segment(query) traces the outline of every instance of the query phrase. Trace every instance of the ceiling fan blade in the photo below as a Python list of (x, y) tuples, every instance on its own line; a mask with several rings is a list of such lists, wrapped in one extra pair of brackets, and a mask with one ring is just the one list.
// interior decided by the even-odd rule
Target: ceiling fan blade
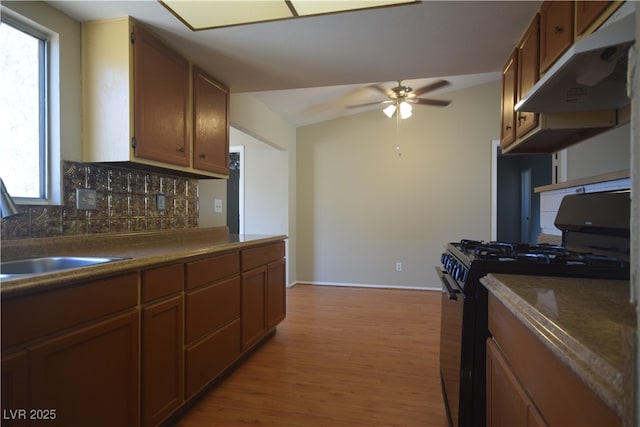
[(448, 106), (451, 102), (450, 100), (440, 100), (430, 99), (418, 98), (414, 98), (410, 100), (409, 101), (409, 102), (414, 103), (421, 105), (426, 105), (433, 106), (444, 107)]
[(439, 80), (435, 82), (421, 88), (414, 90), (411, 92), (411, 96), (420, 96), (420, 95), (449, 85), (451, 83), (445, 80)]
[(386, 89), (376, 84), (377, 85), (370, 85), (365, 87), (367, 88), (374, 89), (386, 96), (389, 96), (389, 91)]
[(344, 108), (351, 109), (358, 108), (375, 105), (383, 105), (392, 103), (392, 101), (390, 100), (383, 100), (385, 101), (380, 101), (368, 103), (353, 105), (347, 106)]

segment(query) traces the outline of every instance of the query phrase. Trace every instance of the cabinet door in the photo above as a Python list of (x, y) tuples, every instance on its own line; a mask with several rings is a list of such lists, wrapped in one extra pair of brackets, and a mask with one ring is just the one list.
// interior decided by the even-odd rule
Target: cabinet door
[(134, 25), (135, 40), (134, 47), (134, 97), (135, 155), (142, 158), (183, 166), (190, 166), (190, 153), (188, 138), (189, 66), (188, 61), (165, 46), (139, 25)]
[(266, 329), (265, 305), (265, 301), (267, 277), (267, 268), (264, 266), (242, 274), (241, 297), (242, 346), (243, 350), (249, 347), (260, 339)]
[[(518, 47), (518, 71), (517, 84), (518, 90), (517, 101), (521, 100), (530, 90), (538, 80), (539, 76), (539, 16), (536, 15), (522, 39)], [(517, 117), (516, 124), (516, 137), (520, 138), (535, 128), (538, 124), (538, 114), (531, 112), (516, 112)]]
[(575, 16), (576, 28), (576, 36), (582, 35), (596, 20), (607, 8), (613, 1), (577, 0), (575, 8), (576, 18)]
[(196, 393), (204, 388), (237, 359), (240, 354), (241, 341), (240, 318), (226, 325), (204, 339), (187, 348), (185, 354), (186, 361), (185, 368), (185, 391), (187, 399), (193, 397)]
[(489, 338), (487, 342), (487, 352), (486, 356), (487, 370), (487, 427), (511, 427), (515, 426), (530, 427), (542, 427), (546, 426), (541, 415), (515, 377), (493, 340)]
[(550, 0), (545, 2), (541, 5), (540, 12), (540, 72), (543, 73), (573, 44), (574, 36), (573, 24), (574, 14), (574, 1), (562, 1)]
[(228, 101), (229, 97), (228, 90), (225, 86), (219, 83), (195, 66), (193, 72), (193, 104), (194, 154), (194, 168), (211, 172), (225, 174), (229, 174), (229, 138)]
[(142, 426), (156, 426), (167, 417), (183, 403), (184, 380), (183, 361), (183, 298), (182, 295), (142, 308)]
[(131, 312), (72, 332), (45, 342), (30, 349), (31, 376), (30, 380), (31, 400), (31, 407), (39, 409), (56, 409), (56, 418), (46, 422), (47, 425), (68, 427), (79, 426), (138, 426), (139, 388), (138, 350), (139, 328), (138, 312)]
[(267, 292), (266, 299), (267, 321), (267, 329), (271, 329), (284, 319), (286, 315), (286, 262), (284, 258), (279, 261), (269, 264), (267, 268)]
[(503, 68), (502, 83), (502, 97), (501, 116), (502, 114), (501, 140), (500, 145), (503, 150), (515, 141), (515, 119), (514, 108), (516, 101), (517, 61), (518, 52), (516, 48)]
[(28, 401), (28, 364), (27, 355), (25, 351), (11, 354), (2, 357), (1, 364), (1, 386), (2, 426), (25, 426), (29, 424), (27, 420), (29, 413), (24, 411), (30, 408)]

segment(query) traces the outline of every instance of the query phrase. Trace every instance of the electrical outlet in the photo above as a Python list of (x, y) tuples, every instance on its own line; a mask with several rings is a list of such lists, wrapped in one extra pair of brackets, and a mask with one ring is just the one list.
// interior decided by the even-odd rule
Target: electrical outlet
[(156, 193), (156, 205), (157, 211), (161, 212), (166, 210), (166, 198), (164, 193)]
[(222, 213), (222, 200), (220, 199), (214, 199), (214, 212), (217, 213)]
[(97, 201), (96, 190), (88, 189), (76, 189), (76, 208), (82, 210), (95, 210), (97, 207)]
[(396, 262), (395, 267), (397, 272), (401, 272), (402, 270), (402, 263), (400, 262)]

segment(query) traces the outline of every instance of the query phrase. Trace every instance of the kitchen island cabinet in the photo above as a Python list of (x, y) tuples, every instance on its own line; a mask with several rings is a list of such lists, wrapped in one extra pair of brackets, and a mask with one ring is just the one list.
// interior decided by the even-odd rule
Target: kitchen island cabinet
[[(628, 303), (628, 281), (491, 274), (480, 280), (489, 291), (488, 301), (487, 380), (487, 419), (489, 427), (516, 416), (525, 425), (570, 426), (615, 426), (630, 425), (632, 408), (630, 378), (634, 378), (633, 337), (637, 328), (633, 306)], [(509, 412), (503, 407), (510, 400)]]
[(196, 177), (211, 177), (226, 178), (228, 174), (228, 144), (228, 90), (220, 82), (212, 86), (213, 78), (203, 81), (201, 71), (191, 71), (193, 64), (163, 43), (143, 25), (129, 17), (87, 22), (82, 24), (83, 129), (83, 161), (88, 162), (124, 162), (133, 167), (168, 170)]

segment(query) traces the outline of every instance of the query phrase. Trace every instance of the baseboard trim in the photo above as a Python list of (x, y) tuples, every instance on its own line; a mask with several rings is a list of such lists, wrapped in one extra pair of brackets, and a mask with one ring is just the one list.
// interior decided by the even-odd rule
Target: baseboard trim
[(382, 285), (370, 284), (342, 283), (336, 282), (326, 282), (304, 281), (297, 281), (287, 286), (289, 287), (293, 287), (298, 284), (303, 285), (325, 286), (344, 287), (372, 288), (385, 289), (409, 290), (426, 291), (437, 291), (439, 292), (443, 289), (439, 287), (409, 286)]

